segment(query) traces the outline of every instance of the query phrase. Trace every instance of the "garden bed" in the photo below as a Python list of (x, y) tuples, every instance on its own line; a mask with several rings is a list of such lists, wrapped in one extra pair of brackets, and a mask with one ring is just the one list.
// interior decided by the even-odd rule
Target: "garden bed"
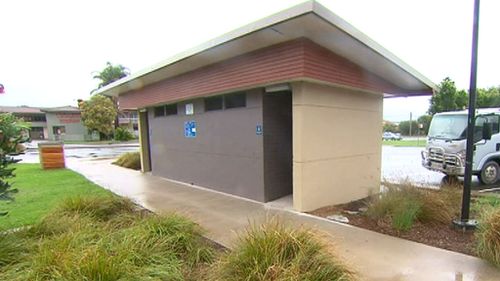
[(10, 232), (0, 233), (0, 280), (161, 280), (199, 280), (204, 276), (215, 256), (222, 249), (202, 236), (203, 230), (196, 224), (188, 219), (175, 214), (158, 216), (136, 206), (131, 201), (114, 196), (110, 197), (68, 197), (39, 222), (30, 227)]
[(444, 225), (428, 225), (416, 222), (410, 231), (399, 231), (394, 229), (389, 221), (376, 221), (362, 214), (350, 214), (345, 211), (357, 211), (361, 208), (366, 206), (366, 200), (362, 201), (358, 201), (348, 204), (326, 207), (310, 212), (311, 214), (322, 217), (327, 217), (334, 214), (341, 214), (349, 219), (349, 225), (351, 225), (370, 230), (384, 234), (402, 238), (436, 247), (466, 254), (476, 256), (474, 249), (474, 234), (472, 231), (462, 232), (464, 231), (454, 229), (451, 223), (448, 226)]
[[(456, 187), (447, 187), (440, 190), (429, 190), (403, 184), (389, 187), (388, 192), (381, 196), (374, 196), (345, 204), (320, 208), (309, 213), (314, 215), (327, 218), (334, 215), (339, 215), (345, 217), (349, 220), (348, 224), (381, 233), (469, 255), (478, 256), (476, 249), (477, 241), (474, 231), (465, 231), (461, 229), (456, 229), (452, 224), (452, 220), (459, 217), (461, 197), (461, 190)], [(471, 208), (471, 217), (480, 218), (486, 210), (500, 208), (500, 198), (493, 195), (481, 196), (477, 195), (472, 197)], [(417, 208), (415, 212), (410, 211), (413, 207)]]

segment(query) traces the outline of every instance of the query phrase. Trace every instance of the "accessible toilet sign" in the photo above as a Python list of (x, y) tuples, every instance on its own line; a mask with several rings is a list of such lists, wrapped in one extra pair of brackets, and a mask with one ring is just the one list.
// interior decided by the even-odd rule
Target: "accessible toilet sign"
[(186, 138), (195, 138), (196, 136), (196, 122), (194, 121), (188, 121), (184, 122), (184, 134)]

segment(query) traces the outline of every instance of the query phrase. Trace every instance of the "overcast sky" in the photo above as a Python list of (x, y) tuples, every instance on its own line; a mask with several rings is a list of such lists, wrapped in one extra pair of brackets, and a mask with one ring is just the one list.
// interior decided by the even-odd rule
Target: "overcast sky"
[[(6, 94), (0, 96), (0, 105), (60, 106), (65, 105), (76, 105), (76, 99), (89, 97), (89, 92), (96, 87), (97, 81), (92, 79), (92, 73), (103, 69), (107, 61), (125, 66), (135, 72), (227, 32), (302, 2), (301, 0), (263, 0), (241, 1), (237, 0), (161, 1), (114, 1), (92, 0), (78, 1), (0, 0), (0, 83), (4, 85)], [(437, 84), (447, 75), (456, 81), (458, 88), (469, 88), (473, 0), (324, 0), (319, 2), (369, 36)], [(482, 0), (480, 25), (478, 87), (500, 86), (500, 44), (498, 12), (500, 8), (500, 0)], [(428, 107), (428, 97), (418, 98), (388, 99), (384, 100), (384, 119), (396, 121), (408, 119), (411, 111), (415, 117), (424, 114)]]

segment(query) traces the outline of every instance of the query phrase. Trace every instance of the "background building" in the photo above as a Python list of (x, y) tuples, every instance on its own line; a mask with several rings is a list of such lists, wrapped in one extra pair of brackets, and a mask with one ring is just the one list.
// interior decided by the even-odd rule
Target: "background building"
[(98, 140), (98, 136), (94, 136), (88, 132), (87, 128), (83, 125), (79, 109), (77, 107), (67, 106), (48, 108), (40, 108), (24, 106), (0, 106), (0, 112), (5, 113), (11, 113), (18, 117), (22, 118), (27, 122), (31, 122), (31, 128), (29, 133), (32, 140), (52, 140), (56, 141), (63, 140), (75, 141), (94, 140)]
[(82, 122), (80, 111), (77, 107), (67, 106), (61, 106), (63, 107), (44, 108), (40, 110), (45, 113), (47, 121), (48, 133), (48, 138), (51, 140), (74, 141), (99, 140), (98, 136), (92, 136)]
[(136, 110), (121, 110), (118, 114), (119, 126), (127, 129), (133, 133), (135, 137), (138, 137), (139, 133), (138, 122), (138, 114)]
[(31, 128), (29, 133), (31, 139), (36, 140), (41, 140), (48, 139), (49, 135), (47, 126), (47, 122), (45, 113), (40, 110), (40, 108), (24, 106), (0, 106), (0, 113), (11, 113), (17, 117), (22, 118), (27, 122), (31, 122)]

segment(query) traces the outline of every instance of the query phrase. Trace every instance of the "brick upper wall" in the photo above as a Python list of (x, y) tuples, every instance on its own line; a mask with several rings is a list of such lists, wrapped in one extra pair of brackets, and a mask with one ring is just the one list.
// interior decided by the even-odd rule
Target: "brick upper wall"
[(346, 86), (378, 92), (389, 93), (405, 93), (406, 91), (368, 71), (346, 59), (311, 41), (305, 39), (304, 44), (304, 77), (306, 77)]
[(155, 83), (138, 90), (131, 91), (120, 96), (119, 100), (121, 108), (141, 108), (152, 105), (177, 101), (238, 89), (288, 80), (299, 80), (303, 78), (309, 78), (351, 87), (386, 93), (404, 93), (405, 91), (386, 81), (372, 73), (366, 71), (357, 65), (344, 58), (339, 56), (307, 39), (302, 38), (282, 43), (245, 54)]

